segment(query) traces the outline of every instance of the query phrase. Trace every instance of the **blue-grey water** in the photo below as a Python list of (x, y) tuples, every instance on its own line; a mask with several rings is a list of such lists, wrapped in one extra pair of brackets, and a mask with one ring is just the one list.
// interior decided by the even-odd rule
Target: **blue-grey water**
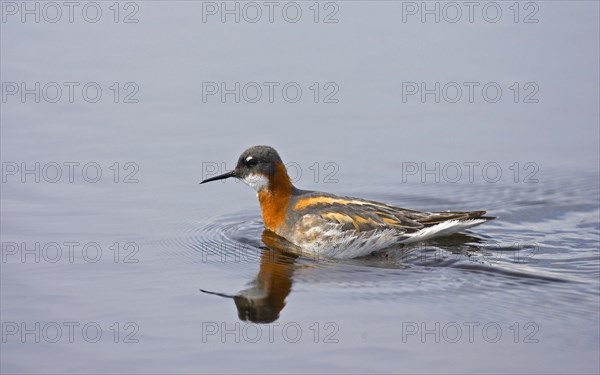
[[(593, 1), (476, 2), (472, 3), (365, 1), (303, 2), (211, 2), (189, 1), (76, 2), (72, 9), (61, 3), (2, 1), (0, 31), (1, 115), (1, 217), (0, 308), (2, 328), (0, 373), (71, 373), (599, 373), (600, 334), (599, 3)], [(462, 234), (346, 261), (296, 257), (287, 244), (264, 232), (255, 193), (235, 180), (199, 185), (200, 180), (232, 168), (240, 152), (253, 144), (268, 144), (279, 150), (297, 187), (371, 199), (418, 210), (486, 210), (497, 219)]]

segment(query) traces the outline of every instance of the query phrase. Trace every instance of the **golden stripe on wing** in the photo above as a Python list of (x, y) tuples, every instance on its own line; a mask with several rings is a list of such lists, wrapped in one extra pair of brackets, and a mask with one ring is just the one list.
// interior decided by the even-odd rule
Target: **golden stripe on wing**
[(313, 196), (311, 197), (301, 199), (294, 205), (293, 209), (297, 211), (305, 208), (314, 206), (319, 205), (341, 205), (345, 206), (350, 205), (357, 205), (365, 207), (370, 207), (374, 209), (379, 209), (388, 210), (393, 207), (387, 205), (381, 204), (374, 202), (356, 199), (351, 199), (334, 197), (324, 196)]

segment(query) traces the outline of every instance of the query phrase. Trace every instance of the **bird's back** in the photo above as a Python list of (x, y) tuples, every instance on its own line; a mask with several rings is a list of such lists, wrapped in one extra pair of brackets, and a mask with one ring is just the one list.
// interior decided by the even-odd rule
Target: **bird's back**
[(285, 225), (279, 234), (297, 245), (336, 257), (356, 257), (400, 243), (416, 242), (435, 237), (455, 233), (494, 218), (483, 216), (486, 211), (434, 212), (423, 212), (398, 207), (382, 203), (358, 198), (348, 197), (313, 191), (306, 191), (295, 189), (289, 200)]

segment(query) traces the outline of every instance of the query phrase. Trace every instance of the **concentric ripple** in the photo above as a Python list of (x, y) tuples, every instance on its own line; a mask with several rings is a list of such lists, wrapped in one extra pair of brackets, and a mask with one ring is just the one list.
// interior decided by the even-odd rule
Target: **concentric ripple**
[(204, 263), (210, 265), (229, 268), (242, 266), (246, 264), (257, 264), (260, 257), (261, 250), (264, 246), (260, 240), (263, 229), (262, 222), (255, 212), (242, 212), (234, 214), (230, 214), (187, 223), (177, 229), (182, 233), (173, 238), (155, 241), (154, 245), (159, 247), (170, 256), (190, 262)]

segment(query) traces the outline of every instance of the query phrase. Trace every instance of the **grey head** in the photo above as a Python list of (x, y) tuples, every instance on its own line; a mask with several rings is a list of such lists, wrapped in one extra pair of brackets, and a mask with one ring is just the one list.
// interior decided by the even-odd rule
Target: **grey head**
[(282, 161), (276, 150), (270, 146), (258, 145), (249, 148), (243, 152), (239, 158), (235, 169), (227, 173), (204, 180), (200, 184), (204, 183), (234, 177), (239, 179), (257, 191), (268, 187), (270, 179), (276, 174), (278, 167), (285, 169)]

